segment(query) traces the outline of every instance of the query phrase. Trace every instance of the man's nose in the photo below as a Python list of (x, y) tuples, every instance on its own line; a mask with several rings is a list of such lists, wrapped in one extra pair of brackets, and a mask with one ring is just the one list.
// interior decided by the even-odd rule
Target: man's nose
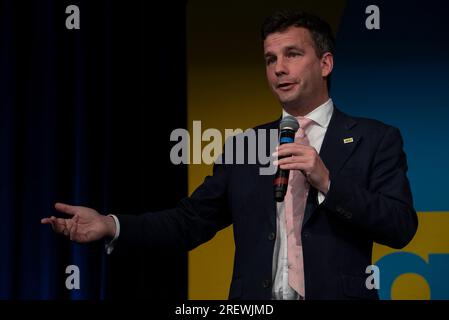
[(284, 61), (285, 60), (281, 58), (277, 60), (275, 67), (275, 73), (279, 78), (279, 76), (288, 74), (288, 69)]

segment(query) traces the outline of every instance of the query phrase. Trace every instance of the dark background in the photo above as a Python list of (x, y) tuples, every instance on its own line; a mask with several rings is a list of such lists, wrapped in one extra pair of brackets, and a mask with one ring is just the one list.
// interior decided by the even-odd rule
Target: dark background
[[(0, 299), (30, 299), (187, 298), (187, 254), (168, 254), (164, 252), (145, 252), (138, 248), (118, 251), (107, 258), (102, 242), (86, 245), (73, 244), (63, 237), (54, 234), (49, 226), (40, 226), (40, 218), (57, 214), (52, 206), (56, 201), (92, 207), (105, 214), (111, 213), (134, 214), (170, 207), (187, 194), (187, 171), (185, 166), (173, 166), (169, 160), (171, 146), (169, 137), (173, 128), (186, 128), (185, 1), (157, 5), (150, 1), (79, 1), (39, 0), (27, 2), (0, 0)], [(81, 289), (69, 291), (65, 287), (65, 268), (72, 263), (80, 268)], [(81, 30), (67, 30), (65, 8), (70, 4), (78, 5), (81, 12)]]

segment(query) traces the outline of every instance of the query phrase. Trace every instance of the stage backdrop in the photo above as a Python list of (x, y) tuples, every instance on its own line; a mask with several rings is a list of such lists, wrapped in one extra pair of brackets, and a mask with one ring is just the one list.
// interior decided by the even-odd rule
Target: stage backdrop
[[(164, 299), (181, 299), (187, 296), (187, 254), (172, 253), (162, 248), (156, 252), (136, 248), (118, 249), (106, 258), (103, 241), (80, 246), (54, 233), (49, 226), (39, 224), (42, 217), (57, 214), (52, 206), (57, 201), (93, 207), (102, 213), (136, 214), (175, 206), (187, 193), (187, 171), (185, 166), (176, 166), (170, 162), (170, 132), (186, 125), (185, 2), (158, 4), (146, 0), (122, 1), (58, 0), (38, 0), (23, 2), (0, 0), (0, 299)], [(66, 29), (66, 7), (76, 4), (80, 11), (80, 30)], [(70, 264), (79, 267), (80, 290), (68, 290), (66, 286), (66, 269)], [(169, 189), (161, 187), (160, 181), (174, 181)]]
[[(445, 166), (449, 161), (449, 152), (446, 146), (449, 135), (448, 117), (449, 113), (448, 73), (449, 69), (449, 38), (444, 1), (300, 1), (267, 1), (247, 4), (236, 0), (213, 4), (203, 0), (191, 0), (187, 7), (188, 95), (188, 118), (190, 127), (193, 120), (201, 120), (203, 128), (247, 128), (276, 119), (281, 113), (281, 108), (268, 89), (265, 78), (262, 45), (259, 39), (259, 27), (264, 18), (277, 8), (296, 8), (316, 13), (331, 23), (337, 35), (337, 49), (331, 95), (339, 108), (352, 115), (375, 118), (399, 128), (402, 132), (409, 164), (409, 174), (416, 208), (419, 213), (419, 229), (413, 241), (404, 250), (394, 250), (378, 245), (374, 246), (373, 261), (380, 269), (380, 295), (382, 299), (449, 299), (449, 199), (446, 189), (449, 173)], [(189, 299), (226, 299), (232, 274), (233, 254), (232, 226), (221, 232), (212, 240), (189, 253)], [(189, 165), (189, 193), (193, 191), (213, 169), (210, 165)], [(367, 30), (365, 23), (369, 15), (365, 11), (368, 6), (375, 4), (380, 10), (380, 30)]]

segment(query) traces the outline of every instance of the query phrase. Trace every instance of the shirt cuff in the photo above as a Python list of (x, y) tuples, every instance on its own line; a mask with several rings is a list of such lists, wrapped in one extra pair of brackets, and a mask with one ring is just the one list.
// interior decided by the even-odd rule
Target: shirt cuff
[[(327, 195), (325, 195), (320, 191), (318, 191), (318, 203), (319, 205), (325, 200), (326, 196)], [(331, 182), (329, 179), (328, 191), (329, 193)]]
[(115, 215), (111, 214), (107, 215), (111, 217), (115, 220), (114, 221), (116, 226), (116, 231), (114, 236), (113, 239), (105, 244), (105, 248), (106, 252), (108, 255), (111, 254), (114, 248), (116, 242), (120, 234), (120, 224), (118, 219)]

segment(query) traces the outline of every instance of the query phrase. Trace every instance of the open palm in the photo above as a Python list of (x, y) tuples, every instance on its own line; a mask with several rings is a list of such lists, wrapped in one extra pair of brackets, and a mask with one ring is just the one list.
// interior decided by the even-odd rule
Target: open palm
[(72, 240), (81, 243), (85, 243), (101, 239), (106, 236), (110, 235), (113, 236), (114, 231), (112, 218), (101, 215), (95, 210), (87, 207), (77, 206), (73, 206), (61, 203), (56, 203), (54, 209), (72, 216), (73, 217), (65, 219), (63, 218), (57, 218), (53, 216), (41, 220), (41, 224), (51, 224), (53, 230), (57, 233), (63, 234)]

